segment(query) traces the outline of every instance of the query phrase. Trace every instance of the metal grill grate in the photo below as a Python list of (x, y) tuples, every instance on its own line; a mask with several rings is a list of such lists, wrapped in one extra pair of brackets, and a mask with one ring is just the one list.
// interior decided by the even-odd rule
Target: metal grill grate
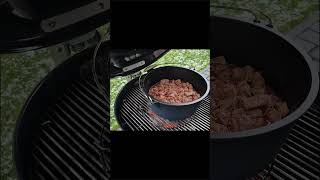
[[(35, 164), (34, 173), (38, 179), (109, 179), (110, 171), (110, 162), (102, 157), (99, 144), (101, 132), (100, 131), (104, 126), (109, 127), (109, 125), (104, 123), (109, 115), (107, 111), (107, 103), (92, 80), (85, 80), (72, 84), (66, 91), (57, 104), (50, 108), (41, 125), (40, 139), (34, 142), (33, 156)], [(103, 141), (110, 142), (105, 131), (102, 135)], [(111, 150), (107, 149), (108, 153)]]
[(287, 179), (294, 180), (298, 180), (302, 179), (307, 180), (320, 180), (320, 98), (319, 94), (317, 99), (310, 109), (299, 119), (291, 131), (286, 142), (282, 147), (271, 166), (270, 170), (265, 170), (256, 177), (250, 179), (272, 179), (283, 180)]
[(156, 131), (163, 130), (173, 131), (186, 130), (192, 130), (190, 131), (200, 130), (209, 131), (210, 125), (210, 119), (209, 115), (210, 105), (209, 97), (207, 97), (203, 100), (198, 109), (193, 116), (192, 115), (185, 125), (176, 128), (166, 129), (168, 128), (163, 128), (154, 123), (151, 116), (146, 113), (143, 109), (148, 109), (147, 101), (145, 97), (140, 90), (139, 87), (134, 87), (130, 89), (130, 90), (122, 100), (120, 112), (120, 117), (128, 126), (131, 130), (144, 131), (152, 130)]

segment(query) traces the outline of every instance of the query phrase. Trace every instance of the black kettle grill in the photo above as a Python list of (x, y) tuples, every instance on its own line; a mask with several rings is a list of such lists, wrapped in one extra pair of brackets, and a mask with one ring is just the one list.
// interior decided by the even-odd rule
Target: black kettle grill
[[(209, 97), (207, 96), (209, 92), (209, 84), (206, 79), (210, 77), (207, 73), (205, 77), (197, 72), (193, 71), (190, 67), (179, 67), (179, 65), (166, 64), (158, 65), (150, 65), (166, 54), (169, 50), (160, 50), (154, 51), (152, 50), (144, 56), (137, 58), (133, 61), (126, 61), (125, 58), (116, 58), (111, 51), (111, 68), (110, 66), (111, 77), (131, 75), (133, 77), (121, 90), (116, 99), (114, 107), (115, 116), (120, 126), (123, 130), (140, 131), (160, 131), (164, 130), (173, 131), (183, 131), (187, 130), (192, 131), (208, 131), (210, 126), (209, 115)], [(200, 90), (201, 98), (196, 102), (183, 105), (175, 105), (162, 103), (148, 98), (147, 92), (151, 85), (161, 80), (162, 79), (181, 79), (190, 82)], [(131, 50), (125, 50), (129, 55)]]
[[(55, 68), (39, 83), (27, 100), (17, 121), (14, 136), (14, 144), (13, 151), (18, 180), (53, 179), (110, 179), (109, 146), (109, 96), (108, 54), (110, 47), (110, 42), (103, 39), (97, 32), (96, 28), (105, 28), (109, 20), (109, 1), (62, 1), (45, 1), (33, 4), (37, 1), (13, 1), (1, 6), (0, 14), (0, 19), (4, 18), (7, 26), (1, 26), (1, 32), (5, 31), (8, 36), (2, 40), (1, 51), (6, 52), (20, 52), (33, 50), (54, 45), (58, 43), (64, 44), (66, 49), (71, 52), (70, 57)], [(45, 23), (49, 21), (54, 22), (49, 28)], [(91, 12), (97, 6), (101, 7), (99, 11)], [(49, 6), (60, 8), (52, 8), (47, 12)]]

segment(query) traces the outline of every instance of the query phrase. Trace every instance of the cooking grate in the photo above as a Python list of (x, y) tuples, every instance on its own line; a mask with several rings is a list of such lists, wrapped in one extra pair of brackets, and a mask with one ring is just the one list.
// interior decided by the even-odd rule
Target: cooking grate
[(156, 131), (163, 130), (174, 131), (185, 130), (189, 130), (193, 131), (196, 130), (200, 130), (209, 131), (210, 125), (210, 119), (209, 114), (210, 104), (209, 97), (206, 97), (200, 105), (198, 109), (193, 116), (190, 117), (190, 119), (184, 120), (185, 124), (176, 128), (166, 128), (162, 127), (155, 123), (154, 119), (150, 114), (146, 113), (144, 109), (148, 109), (147, 100), (138, 87), (136, 86), (131, 88), (121, 101), (121, 103), (119, 113), (120, 117), (117, 117), (124, 121), (130, 130), (145, 131), (152, 130)]
[[(106, 137), (108, 133), (101, 133), (102, 127), (109, 127), (109, 124), (103, 124), (109, 115), (107, 108), (107, 102), (100, 93), (93, 80), (89, 79), (79, 81), (72, 84), (65, 92), (63, 96), (59, 99), (58, 103), (51, 107), (42, 122), (41, 127), (40, 138), (34, 142), (33, 157), (34, 166), (33, 170), (36, 177), (33, 179), (109, 179), (110, 165), (109, 159), (104, 157), (105, 151), (110, 152), (110, 149), (101, 149), (101, 139), (98, 139), (101, 135), (104, 142), (109, 143), (110, 139)], [(105, 129), (103, 131), (110, 131)]]
[(281, 180), (283, 179), (298, 180), (302, 179), (307, 180), (320, 180), (320, 113), (320, 95), (318, 95), (317, 99), (311, 107), (297, 122), (291, 131), (290, 135), (288, 137), (286, 143), (282, 147), (280, 151), (277, 155), (269, 170), (265, 170), (252, 179), (277, 179)]

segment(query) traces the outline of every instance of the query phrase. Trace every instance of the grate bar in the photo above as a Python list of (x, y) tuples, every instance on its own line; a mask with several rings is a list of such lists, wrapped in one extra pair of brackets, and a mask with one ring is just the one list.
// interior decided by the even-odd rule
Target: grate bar
[[(95, 90), (95, 93), (96, 91), (98, 95), (99, 94), (101, 98), (101, 100), (105, 98), (103, 96), (100, 92), (100, 89), (97, 88), (96, 85), (91, 83), (87, 80), (85, 81), (87, 85), (88, 84), (91, 88)], [(102, 88), (105, 90), (106, 90), (104, 87)], [(109, 100), (107, 99), (106, 99), (107, 101)]]
[[(81, 111), (79, 112), (82, 112), (84, 114), (93, 122), (98, 126), (101, 128), (104, 126), (95, 119), (97, 118), (95, 118), (91, 115), (85, 110), (77, 103), (68, 96), (65, 96), (65, 98), (71, 102), (74, 106), (75, 107)], [(98, 114), (95, 115), (99, 116), (100, 119), (104, 119), (100, 114), (93, 110), (92, 109), (91, 107), (86, 104), (85, 104), (87, 108), (91, 110), (93, 112)]]
[[(89, 166), (90, 166), (92, 170), (94, 170), (98, 175), (99, 173), (100, 177), (106, 178), (103, 174), (98, 171), (97, 170), (97, 169), (89, 160), (85, 158), (67, 142), (66, 141), (66, 140), (58, 134), (54, 128), (51, 128), (51, 130), (55, 135), (56, 136), (60, 139), (60, 141), (65, 143), (66, 144), (68, 148), (70, 148), (73, 152), (75, 154)], [(78, 143), (76, 143), (79, 148), (80, 149), (85, 153), (87, 154), (89, 152), (86, 152), (81, 146), (80, 147)], [(102, 167), (102, 165), (96, 161), (94, 159), (93, 163), (94, 162), (100, 167)], [(70, 137), (69, 135), (68, 137)]]
[(304, 160), (303, 160), (289, 152), (283, 148), (283, 149), (280, 150), (286, 154), (286, 155), (290, 156), (290, 159), (294, 159), (298, 162), (302, 163), (309, 168), (316, 172), (319, 170), (309, 164)]
[[(84, 132), (90, 137), (94, 140), (98, 142), (98, 139), (95, 137), (98, 137), (92, 134), (87, 131), (88, 128), (86, 127), (84, 127), (81, 125), (72, 117), (67, 113), (58, 105), (55, 107), (58, 107), (59, 110), (71, 120), (73, 120), (71, 121), (75, 124)], [(53, 113), (58, 116), (61, 121), (62, 122), (68, 123), (67, 122), (69, 121), (64, 119), (56, 112)]]
[[(314, 124), (314, 121), (306, 122), (308, 121), (300, 121), (301, 124), (304, 124), (304, 126), (308, 127), (317, 132), (320, 131), (320, 128), (319, 128), (315, 126), (320, 126), (318, 125), (317, 125), (313, 126), (315, 125), (309, 124), (313, 122)], [(306, 119), (309, 119), (309, 117), (305, 116)]]
[(84, 123), (89, 127), (90, 127), (91, 131), (92, 129), (94, 133), (95, 131), (96, 135), (94, 136), (98, 136), (100, 134), (97, 129), (97, 128), (94, 127), (86, 121), (87, 120), (83, 118), (85, 117), (83, 117), (77, 112), (75, 111), (77, 110), (73, 110), (75, 109), (71, 107), (67, 102), (63, 101), (62, 100), (62, 104), (63, 104), (73, 113)]
[(59, 179), (54, 175), (55, 174), (51, 172), (50, 169), (43, 164), (41, 160), (40, 162), (40, 158), (39, 160), (35, 155), (34, 157), (42, 168), (47, 172), (45, 173), (47, 173), (52, 177), (50, 178), (57, 179)]
[(85, 92), (87, 92), (94, 97), (95, 97), (95, 99), (99, 101), (101, 103), (106, 106), (108, 105), (105, 101), (101, 100), (103, 99), (99, 97), (98, 98), (97, 93), (92, 92), (90, 89), (83, 85), (83, 83), (76, 83), (76, 86), (80, 87), (85, 90), (87, 91)]
[(57, 147), (63, 152), (64, 152), (65, 155), (69, 157), (68, 158), (72, 160), (72, 162), (76, 164), (79, 168), (89, 176), (90, 176), (91, 179), (94, 179), (93, 175), (86, 170), (87, 169), (83, 167), (81, 163), (78, 162), (80, 161), (78, 161), (59, 144), (61, 143), (59, 143), (50, 135), (45, 131), (42, 132), (50, 139), (50, 141), (54, 143), (56, 147)]
[[(108, 115), (110, 114), (108, 113), (110, 112), (106, 111), (106, 109), (101, 107), (101, 105), (98, 105), (97, 102), (96, 102), (91, 98), (89, 97), (80, 90), (75, 86), (73, 84), (74, 89), (76, 89), (79, 94), (84, 97), (85, 97), (86, 100), (95, 105), (95, 107), (102, 111), (104, 113)], [(80, 97), (77, 98), (81, 99)]]
[(312, 162), (317, 165), (320, 165), (320, 163), (316, 161), (312, 158), (303, 153), (304, 152), (299, 151), (296, 149), (288, 145), (285, 145), (287, 146), (283, 146), (290, 149), (290, 151), (294, 152), (307, 159), (308, 159), (309, 162)]
[(104, 117), (100, 114), (105, 114), (105, 116), (109, 115), (110, 114), (106, 111), (107, 107), (105, 107), (105, 109), (100, 106), (92, 101), (93, 100), (89, 101), (91, 100), (88, 101), (95, 105), (95, 109), (96, 108), (100, 110), (102, 111), (100, 112), (96, 111), (93, 107), (92, 109), (92, 106), (86, 103), (83, 99), (84, 98), (81, 98), (72, 91), (70, 91), (68, 92), (72, 95), (78, 100), (85, 105), (93, 112), (97, 114), (101, 119), (105, 119), (105, 117)]
[(319, 115), (314, 117), (317, 118), (320, 116), (320, 111), (312, 107), (310, 109), (308, 109), (312, 112), (316, 113), (317, 114)]
[[(64, 178), (68, 180), (70, 179), (61, 169), (47, 154), (43, 152), (43, 151), (39, 146), (36, 148), (45, 159), (49, 161), (47, 162), (50, 162), (51, 166), (52, 164), (53, 166)], [(39, 161), (41, 166), (46, 166), (38, 160), (36, 155), (34, 153), (33, 155), (36, 160), (37, 158), (38, 163)], [(42, 167), (45, 168), (47, 167)]]
[[(142, 121), (141, 122), (138, 116), (135, 122), (138, 124), (136, 125), (142, 129), (140, 130), (152, 130), (152, 128), (150, 128), (148, 124)], [(136, 113), (133, 112), (132, 108), (129, 107), (133, 105), (129, 104), (131, 105), (126, 104), (123, 106), (127, 107), (126, 110), (127, 110), (129, 114), (134, 114), (136, 117)], [(143, 122), (143, 126), (142, 124)]]
[(298, 144), (290, 139), (288, 139), (287, 142), (289, 142), (301, 149), (305, 151), (307, 153), (308, 153), (313, 156), (317, 158), (318, 158), (320, 157), (311, 151)]
[(308, 136), (313, 137), (313, 138), (318, 140), (319, 141), (320, 141), (319, 137), (315, 134), (313, 132), (309, 131), (302, 127), (298, 124), (297, 123), (293, 129), (298, 129), (306, 134), (308, 134)]
[(281, 169), (276, 165), (274, 165), (273, 168), (274, 169), (278, 172), (282, 174), (284, 176), (286, 177), (283, 179), (297, 180), (297, 179), (287, 173)]
[[(68, 128), (70, 130), (76, 134), (76, 136), (80, 138), (85, 144), (91, 148), (91, 150), (93, 150), (96, 154), (97, 152), (97, 156), (99, 154), (98, 150), (90, 143), (89, 143), (87, 139), (86, 139), (78, 132), (74, 130), (76, 128), (72, 128), (68, 123), (64, 123), (64, 126), (65, 124)], [(58, 128), (62, 131), (67, 134), (67, 136), (73, 139), (71, 135), (68, 132), (68, 130), (66, 130), (57, 123), (58, 124), (56, 124)], [(52, 119), (50, 116), (48, 117)], [(76, 142), (75, 139), (74, 141)]]
[(299, 137), (297, 136), (292, 133), (288, 136), (290, 136), (302, 142), (309, 147), (310, 147), (316, 151), (319, 149), (317, 148), (309, 143), (309, 142), (306, 141), (301, 139), (300, 137), (302, 137), (307, 140), (319, 146), (320, 144), (319, 142), (317, 142), (310, 138), (295, 130), (292, 131), (296, 133), (301, 136)]
[[(281, 161), (281, 162), (286, 169), (288, 169), (298, 176), (303, 179), (310, 179), (296, 170), (298, 170), (304, 172), (304, 173), (313, 177), (315, 176), (314, 174), (309, 171), (306, 170), (306, 169), (292, 161), (280, 154), (279, 153), (277, 157), (280, 162), (279, 158), (280, 158), (286, 162), (288, 163), (288, 165), (284, 165), (284, 162)], [(289, 165), (289, 164), (295, 167), (295, 168), (287, 166)]]
[[(282, 167), (286, 169), (289, 174), (290, 171), (290, 174), (295, 175), (297, 178), (297, 176), (301, 178), (302, 176), (302, 179), (309, 179), (307, 178), (293, 169), (289, 167), (285, 164), (279, 160), (278, 159), (274, 159), (276, 160), (274, 161)], [(292, 177), (291, 175), (290, 177)], [(296, 179), (295, 177), (294, 179)]]
[[(57, 115), (60, 119), (63, 124), (67, 126), (68, 130), (67, 130), (63, 127), (57, 123), (58, 124), (54, 124), (64, 133), (72, 140), (76, 143), (80, 143), (73, 138), (75, 136), (71, 136), (68, 132), (68, 131), (72, 131), (75, 135), (81, 139), (82, 141), (83, 142), (95, 152), (96, 154), (93, 155), (98, 155), (99, 153), (99, 152), (89, 141), (88, 143), (88, 139), (84, 138), (79, 132), (74, 129), (76, 128), (71, 127), (67, 122), (63, 122), (63, 119), (61, 119), (61, 116)], [(49, 118), (53, 120), (52, 116), (49, 116)], [(78, 146), (82, 147), (81, 145)], [(87, 131), (86, 133), (88, 133)]]
[(308, 119), (309, 121), (314, 123), (315, 124), (319, 126), (320, 124), (320, 122), (315, 121), (315, 119), (319, 119), (320, 115), (320, 113), (316, 113), (318, 114), (318, 116), (314, 114), (310, 111), (311, 109), (306, 113), (305, 113), (304, 117)]
[[(40, 142), (54, 155), (57, 159), (65, 165), (68, 169), (69, 170), (79, 179), (82, 179), (80, 175), (71, 167), (73, 166), (69, 166), (65, 161), (66, 160), (63, 160), (61, 156), (58, 156), (60, 155), (55, 152), (57, 151), (55, 151), (41, 138), (40, 137)], [(37, 146), (38, 149), (41, 149), (39, 148), (41, 147)]]

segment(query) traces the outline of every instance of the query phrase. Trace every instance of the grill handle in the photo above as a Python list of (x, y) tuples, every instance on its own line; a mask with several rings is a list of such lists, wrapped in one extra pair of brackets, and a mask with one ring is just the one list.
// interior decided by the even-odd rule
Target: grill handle
[[(234, 10), (243, 11), (250, 13), (254, 18), (253, 22), (255, 23), (259, 23), (261, 22), (258, 17), (256, 13), (253, 11), (249, 9), (244, 8), (240, 8), (227, 6), (217, 5), (212, 5), (211, 3), (210, 7), (215, 8), (226, 9), (230, 9)], [(273, 25), (272, 19), (264, 13), (262, 11), (258, 10), (255, 10), (259, 13), (265, 17), (268, 21), (269, 22), (265, 25), (268, 27), (271, 28), (275, 27)]]
[[(148, 101), (148, 104), (153, 104), (156, 102), (154, 101), (153, 101), (151, 97), (146, 94), (143, 89), (141, 84), (141, 77), (146, 74), (148, 73), (141, 73), (140, 77), (139, 75), (139, 80), (138, 81), (140, 90), (144, 96), (145, 96)], [(144, 82), (144, 78), (143, 81), (142, 82)]]

